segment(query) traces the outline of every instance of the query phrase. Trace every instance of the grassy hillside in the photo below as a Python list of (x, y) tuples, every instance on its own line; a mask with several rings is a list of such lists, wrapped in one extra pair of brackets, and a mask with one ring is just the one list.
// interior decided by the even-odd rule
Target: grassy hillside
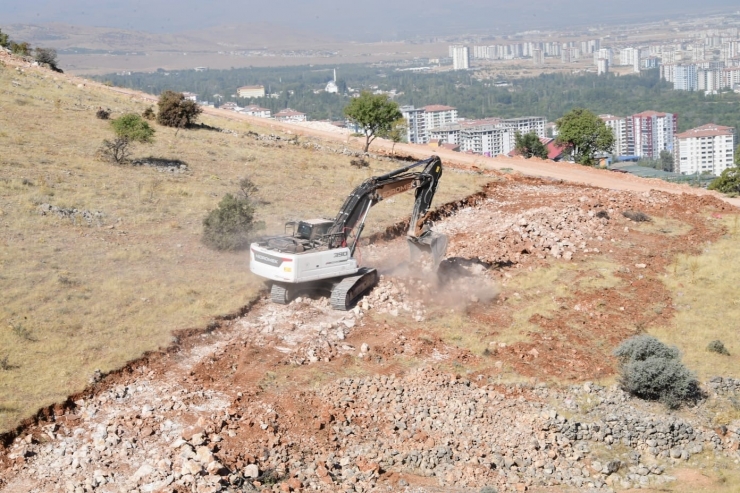
[[(170, 343), (172, 329), (202, 326), (212, 317), (241, 307), (256, 295), (262, 284), (249, 273), (246, 253), (219, 253), (206, 249), (200, 242), (203, 218), (227, 193), (236, 191), (238, 181), (247, 175), (260, 187), (258, 217), (266, 222), (268, 231), (279, 232), (284, 221), (309, 216), (333, 216), (352, 187), (368, 176), (398, 167), (389, 161), (371, 161), (369, 170), (349, 167), (349, 157), (274, 141), (263, 141), (247, 135), (248, 130), (264, 135), (268, 130), (204, 117), (204, 123), (236, 132), (229, 133), (206, 130), (176, 131), (158, 126), (154, 144), (136, 146), (135, 157), (152, 156), (185, 161), (189, 169), (184, 173), (163, 173), (152, 167), (116, 166), (96, 158), (102, 140), (113, 136), (109, 123), (94, 117), (99, 106), (113, 109), (112, 118), (131, 111), (142, 112), (146, 104), (91, 85), (80, 87), (63, 76), (38, 69), (17, 70), (0, 64), (0, 303), (0, 432), (7, 429), (39, 407), (62, 399), (85, 386), (96, 368), (106, 372), (147, 351)], [(436, 204), (477, 192), (485, 178), (448, 171), (443, 178)], [(378, 206), (371, 215), (368, 234), (408, 215), (411, 205), (411, 193)], [(41, 215), (42, 204), (91, 212), (87, 219), (80, 213), (63, 217), (53, 212)]]

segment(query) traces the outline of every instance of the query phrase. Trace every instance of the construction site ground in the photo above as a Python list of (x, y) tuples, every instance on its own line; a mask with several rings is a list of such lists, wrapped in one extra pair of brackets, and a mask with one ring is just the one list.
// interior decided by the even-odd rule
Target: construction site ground
[[(664, 280), (678, 255), (696, 255), (712, 243), (733, 234), (727, 227), (735, 209), (714, 197), (660, 192), (626, 192), (506, 174), (495, 176), (482, 193), (439, 209), (436, 230), (450, 236), (447, 258), (436, 275), (429, 264), (410, 265), (404, 237), (383, 239), (359, 249), (363, 262), (380, 268), (382, 282), (350, 312), (333, 311), (325, 298), (300, 298), (283, 307), (261, 297), (239, 314), (202, 330), (179, 334), (177, 343), (101, 378), (81, 394), (43, 412), (22, 427), (2, 455), (1, 490), (7, 492), (236, 491), (488, 491), (650, 487), (656, 489), (718, 484), (717, 465), (736, 473), (738, 440), (736, 422), (717, 428), (705, 405), (669, 414), (661, 404), (633, 400), (615, 386), (616, 364), (611, 351), (625, 338), (670, 324), (678, 306)], [(705, 379), (710, 401), (730, 400), (740, 382)], [(631, 211), (646, 214), (650, 221), (630, 221)]]

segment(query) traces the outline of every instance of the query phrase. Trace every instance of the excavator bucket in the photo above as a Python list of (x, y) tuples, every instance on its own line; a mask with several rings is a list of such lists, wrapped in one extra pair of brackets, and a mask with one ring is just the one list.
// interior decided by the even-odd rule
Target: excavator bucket
[(412, 263), (418, 261), (422, 251), (432, 255), (433, 263), (435, 268), (440, 264), (446, 253), (448, 242), (447, 235), (432, 232), (422, 237), (418, 238), (409, 237), (410, 256)]

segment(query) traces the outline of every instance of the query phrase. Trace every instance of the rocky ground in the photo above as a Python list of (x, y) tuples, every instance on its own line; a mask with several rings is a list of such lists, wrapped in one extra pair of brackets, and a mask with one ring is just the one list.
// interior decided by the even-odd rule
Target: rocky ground
[[(419, 491), (523, 491), (557, 487), (600, 490), (653, 487), (676, 481), (672, 473), (681, 464), (738, 460), (739, 426), (714, 429), (700, 407), (670, 414), (659, 404), (634, 400), (615, 386), (603, 387), (588, 381), (615, 373), (610, 349), (630, 334), (640, 313), (634, 305), (635, 293), (650, 294), (651, 301), (669, 298), (656, 275), (679, 249), (689, 251), (720, 233), (694, 214), (699, 209), (724, 213), (728, 206), (712, 198), (603, 190), (506, 176), (490, 186), (476, 204), (463, 207), (437, 222), (436, 230), (449, 235), (450, 243), (442, 280), (430, 275), (428, 265), (414, 269), (402, 260), (406, 247), (402, 241), (383, 242), (361, 248), (365, 262), (381, 267), (382, 282), (349, 313), (332, 311), (327, 299), (298, 298), (285, 307), (260, 300), (241, 317), (211, 325), (204, 333), (181, 337), (178, 346), (147, 357), (110, 376), (95, 375), (88, 391), (41, 415), (41, 419), (20, 429), (0, 454), (0, 491), (12, 492)], [(549, 319), (533, 319), (542, 329), (523, 343), (498, 343), (500, 327), (510, 322), (509, 297), (527, 297), (506, 287), (518, 273), (561, 263), (605, 258), (622, 266), (617, 274), (624, 285), (573, 300), (557, 300), (562, 309)], [(487, 349), (481, 354), (438, 337), (432, 328), (444, 314), (463, 313), (490, 331), (480, 336)], [(637, 231), (630, 210), (683, 221), (692, 226), (687, 234), (657, 238)], [(739, 381), (717, 378), (703, 384), (710, 398), (730, 400), (740, 391)], [(604, 339), (586, 339), (568, 327), (576, 321)], [(519, 383), (508, 383), (500, 377), (507, 366), (518, 376)], [(597, 310), (601, 299), (609, 299), (610, 310)], [(669, 299), (660, 320), (671, 316)]]

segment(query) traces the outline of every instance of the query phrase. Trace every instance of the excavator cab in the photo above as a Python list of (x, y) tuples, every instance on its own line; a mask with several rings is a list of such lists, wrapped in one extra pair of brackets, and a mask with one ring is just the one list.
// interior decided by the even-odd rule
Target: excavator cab
[(315, 241), (321, 237), (326, 235), (333, 224), (333, 220), (319, 219), (312, 219), (308, 220), (303, 220), (298, 222), (297, 227), (297, 231), (293, 234), (299, 238), (311, 241)]

